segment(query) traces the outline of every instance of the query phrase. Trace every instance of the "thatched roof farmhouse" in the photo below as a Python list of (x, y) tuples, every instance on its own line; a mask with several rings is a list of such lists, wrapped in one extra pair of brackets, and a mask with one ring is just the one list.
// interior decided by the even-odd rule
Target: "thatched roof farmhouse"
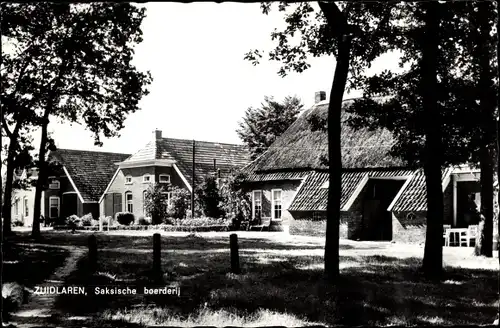
[[(342, 115), (342, 158), (341, 237), (353, 239), (378, 240), (398, 240), (414, 242), (421, 242), (425, 237), (426, 199), (425, 180), (422, 170), (408, 167), (402, 159), (390, 156), (390, 151), (395, 141), (391, 132), (385, 129), (353, 129), (345, 121), (351, 114), (344, 111)], [(317, 101), (310, 109), (303, 112), (299, 117), (271, 146), (268, 150), (244, 168), (247, 177), (248, 187), (252, 195), (252, 214), (255, 219), (270, 218), (272, 226), (281, 227), (285, 230), (290, 229), (300, 220), (308, 219), (323, 221), (326, 217), (326, 211), (329, 175), (326, 159), (328, 154), (327, 132), (323, 129), (314, 129), (311, 124), (311, 118), (327, 119), (328, 105), (324, 92), (318, 92), (316, 96)], [(456, 227), (467, 226), (475, 222), (476, 218), (462, 204), (478, 200), (478, 172), (465, 167), (444, 169), (442, 177), (445, 206), (445, 223)], [(344, 108), (348, 106), (354, 99), (344, 100)]]

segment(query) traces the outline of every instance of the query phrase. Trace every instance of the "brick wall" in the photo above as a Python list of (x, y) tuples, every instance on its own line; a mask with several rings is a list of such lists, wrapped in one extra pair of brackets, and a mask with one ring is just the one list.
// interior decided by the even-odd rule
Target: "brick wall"
[(251, 197), (252, 190), (262, 190), (262, 202), (263, 208), (262, 215), (265, 217), (271, 217), (271, 189), (282, 189), (282, 219), (281, 226), (284, 226), (283, 230), (287, 230), (293, 217), (289, 211), (287, 210), (295, 196), (297, 190), (300, 184), (300, 181), (296, 181), (288, 181), (278, 182), (274, 181), (272, 182), (252, 183), (248, 188)]
[[(426, 225), (426, 212), (422, 211), (423, 212), (393, 212), (392, 218), (393, 226), (393, 241), (405, 243), (425, 243)], [(413, 213), (410, 215), (408, 214)]]

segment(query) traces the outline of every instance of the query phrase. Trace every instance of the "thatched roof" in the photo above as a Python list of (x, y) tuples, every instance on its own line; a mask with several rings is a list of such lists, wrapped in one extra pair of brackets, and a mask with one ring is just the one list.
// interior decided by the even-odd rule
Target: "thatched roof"
[[(327, 132), (322, 129), (313, 131), (310, 120), (313, 116), (321, 120), (326, 120), (328, 113), (328, 102), (320, 102), (302, 114), (271, 146), (268, 150), (246, 167), (245, 172), (260, 172), (285, 170), (328, 169), (325, 160), (328, 156), (328, 149)], [(344, 110), (354, 101), (350, 99), (344, 101), (342, 116), (342, 160), (343, 168), (365, 168), (388, 167), (399, 167), (404, 166), (403, 161), (388, 154), (395, 141), (391, 132), (385, 129), (365, 129), (355, 130), (345, 122), (352, 115)]]

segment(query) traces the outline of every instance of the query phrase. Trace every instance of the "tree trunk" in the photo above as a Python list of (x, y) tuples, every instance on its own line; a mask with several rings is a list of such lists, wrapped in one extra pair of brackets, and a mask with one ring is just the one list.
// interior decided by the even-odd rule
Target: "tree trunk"
[(329, 182), (327, 210), (326, 240), (325, 243), (325, 278), (330, 281), (335, 281), (339, 275), (339, 235), (340, 213), (340, 202), (342, 189), (341, 184), (342, 169), (341, 144), (341, 117), (343, 96), (347, 80), (350, 58), (351, 36), (343, 35), (339, 39), (339, 44), (336, 67), (330, 95), (328, 110), (328, 122)]
[(436, 2), (427, 2), (423, 4), (426, 8), (425, 19), (425, 43), (423, 43), (421, 68), (422, 70), (422, 90), (424, 112), (427, 122), (425, 129), (426, 140), (425, 141), (425, 148), (424, 169), (427, 192), (427, 219), (426, 238), (423, 262), (423, 269), (424, 273), (428, 278), (439, 279), (442, 273), (442, 257), (443, 212), (442, 171), (442, 162), (441, 155), (442, 143), (440, 117), (435, 92), (437, 85), (437, 63), (438, 39), (436, 33), (439, 27), (439, 4)]
[(40, 238), (40, 226), (41, 204), (41, 198), (45, 183), (46, 179), (46, 171), (47, 167), (46, 162), (46, 153), (48, 137), (48, 125), (49, 121), (48, 116), (49, 111), (47, 109), (45, 114), (44, 112), (44, 119), (42, 123), (41, 135), (41, 139), (38, 160), (39, 160), (38, 169), (39, 167), (38, 178), (36, 184), (33, 215), (32, 238)]
[(480, 217), (482, 222), (479, 225), (477, 241), (475, 247), (475, 254), (490, 257), (492, 257), (493, 227), (493, 195), (494, 191), (493, 186), (493, 167), (492, 158), (493, 154), (489, 151), (488, 146), (482, 146), (480, 163), (481, 175), (480, 181), (481, 207), (481, 213)]
[(2, 207), (3, 227), (3, 234), (7, 235), (11, 234), (12, 212), (12, 205), (13, 185), (14, 181), (15, 161), (15, 152), (17, 137), (13, 136), (10, 140), (8, 150), (7, 167), (5, 187), (4, 196)]
[(480, 100), (480, 106), (481, 124), (480, 128), (481, 138), (480, 160), (481, 174), (481, 220), (484, 220), (483, 229), (479, 230), (480, 241), (476, 247), (476, 254), (492, 257), (493, 227), (493, 167), (494, 163), (493, 158), (493, 145), (495, 129), (494, 123), (495, 119), (494, 115), (495, 111), (495, 92), (493, 80), (493, 76), (490, 65), (490, 60), (493, 56), (490, 52), (489, 43), (491, 39), (490, 35), (491, 29), (487, 18), (489, 14), (488, 9), (489, 3), (477, 3), (478, 10), (479, 32), (476, 39), (478, 50), (477, 57), (479, 65), (479, 80), (478, 85)]

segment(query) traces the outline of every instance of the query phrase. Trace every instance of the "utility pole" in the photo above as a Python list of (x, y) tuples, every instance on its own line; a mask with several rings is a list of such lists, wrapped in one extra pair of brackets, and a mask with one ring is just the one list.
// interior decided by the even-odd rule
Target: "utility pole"
[(192, 183), (191, 202), (191, 217), (194, 218), (195, 212), (194, 214), (195, 204), (195, 189), (196, 185), (195, 180), (195, 140), (193, 140), (192, 149), (192, 154), (193, 152), (192, 159)]

